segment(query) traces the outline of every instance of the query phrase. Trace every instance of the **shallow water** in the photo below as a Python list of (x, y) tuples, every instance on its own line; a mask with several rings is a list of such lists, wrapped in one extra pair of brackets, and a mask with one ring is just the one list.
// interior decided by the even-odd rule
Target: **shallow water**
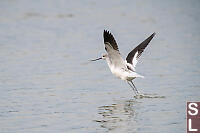
[[(105, 1), (98, 2), (90, 1), (50, 1), (46, 0), (42, 1), (9, 0), (5, 1), (0, 1), (0, 91), (0, 133), (33, 133), (37, 132), (46, 133), (65, 132), (76, 133), (100, 133), (104, 132), (115, 133), (166, 133), (173, 132), (180, 133), (185, 132), (186, 123), (185, 110), (186, 101), (190, 100), (194, 101), (199, 100), (200, 94), (200, 69), (200, 55), (199, 51), (200, 33), (200, 12), (199, 8), (200, 4), (199, 0), (187, 1), (151, 1), (147, 0)], [(113, 76), (104, 61), (92, 63), (87, 61), (101, 55), (104, 51), (102, 33), (104, 29), (110, 30), (114, 35), (118, 43), (121, 52), (124, 58), (128, 52), (152, 33), (156, 32), (157, 34), (140, 58), (137, 68), (138, 73), (144, 75), (145, 79), (137, 79), (133, 82), (141, 92), (157, 96), (153, 97), (134, 98), (134, 94), (129, 86), (125, 82), (118, 79)]]

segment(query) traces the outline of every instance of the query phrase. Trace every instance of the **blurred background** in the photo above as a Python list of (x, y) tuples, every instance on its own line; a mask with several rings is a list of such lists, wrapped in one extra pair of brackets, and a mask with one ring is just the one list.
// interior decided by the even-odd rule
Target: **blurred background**
[[(114, 0), (110, 1), (104, 0), (99, 1), (87, 0), (83, 1), (79, 0), (75, 1), (71, 0), (0, 0), (0, 133), (34, 133), (38, 132), (43, 133), (101, 133), (105, 132), (114, 133), (170, 133), (172, 132), (181, 133), (185, 132), (186, 122), (186, 101), (191, 101), (199, 100), (200, 96), (200, 51), (199, 53), (200, 45), (200, 1), (196, 0), (173, 0), (169, 1), (153, 0)], [(132, 49), (154, 32), (156, 32), (156, 35), (141, 57), (136, 69), (140, 74), (146, 77), (143, 79), (137, 79), (133, 81), (141, 92), (165, 97), (162, 98), (147, 98), (135, 99), (133, 92), (126, 82), (120, 80), (112, 75), (105, 61), (91, 62), (87, 61), (100, 56), (104, 52), (104, 47), (102, 34), (104, 29), (111, 31), (115, 37), (122, 55), (125, 58)]]

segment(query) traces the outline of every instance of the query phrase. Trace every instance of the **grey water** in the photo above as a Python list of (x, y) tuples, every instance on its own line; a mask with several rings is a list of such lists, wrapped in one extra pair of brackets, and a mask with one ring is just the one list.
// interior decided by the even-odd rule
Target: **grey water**
[[(200, 100), (200, 28), (200, 1), (196, 0), (175, 0), (171, 1), (151, 0), (126, 0), (108, 1), (104, 0), (98, 1), (87, 0), (83, 1), (79, 0), (75, 1), (69, 0), (0, 0), (0, 133), (101, 133), (105, 132), (114, 133), (181, 133), (185, 132), (186, 122), (186, 101), (196, 101)], [(158, 96), (158, 98), (134, 98), (134, 94), (127, 83), (116, 78), (112, 75), (105, 61), (89, 62), (89, 60), (100, 56), (105, 52), (104, 47), (102, 34), (104, 29), (110, 30), (114, 35), (123, 58), (138, 44), (155, 31), (156, 35), (144, 52), (140, 58), (136, 68), (137, 72), (146, 77), (143, 79), (137, 79), (133, 82), (141, 92)]]

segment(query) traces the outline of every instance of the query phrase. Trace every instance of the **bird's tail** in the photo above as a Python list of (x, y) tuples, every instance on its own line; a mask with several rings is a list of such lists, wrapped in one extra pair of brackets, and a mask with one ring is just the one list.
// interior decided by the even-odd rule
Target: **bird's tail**
[(136, 72), (136, 77), (143, 78), (145, 77), (141, 75), (137, 73)]
[(143, 78), (145, 77), (135, 72), (132, 72), (129, 76), (135, 78), (139, 78), (137, 77), (141, 78)]

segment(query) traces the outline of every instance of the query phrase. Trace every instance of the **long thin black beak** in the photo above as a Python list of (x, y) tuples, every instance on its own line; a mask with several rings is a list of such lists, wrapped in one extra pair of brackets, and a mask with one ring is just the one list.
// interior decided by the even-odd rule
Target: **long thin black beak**
[(102, 59), (102, 57), (99, 58), (91, 60), (89, 61), (96, 61)]

